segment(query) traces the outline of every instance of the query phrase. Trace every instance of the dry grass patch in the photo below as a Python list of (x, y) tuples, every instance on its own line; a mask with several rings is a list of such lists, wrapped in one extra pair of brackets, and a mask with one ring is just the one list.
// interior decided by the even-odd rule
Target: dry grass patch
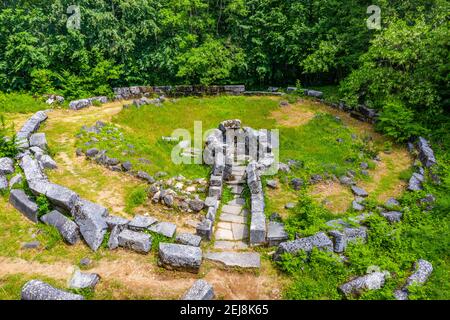
[(304, 102), (300, 102), (295, 104), (289, 104), (288, 106), (282, 107), (272, 111), (269, 118), (273, 119), (280, 125), (286, 127), (296, 127), (308, 123), (316, 114), (307, 109)]
[(314, 199), (323, 204), (330, 212), (338, 214), (346, 211), (349, 207), (354, 197), (348, 187), (342, 185), (338, 182), (334, 181), (323, 181), (323, 182), (313, 185), (311, 189), (310, 193)]
[(297, 192), (293, 190), (284, 184), (278, 182), (278, 186), (276, 189), (266, 188), (266, 192), (265, 190), (267, 201), (266, 214), (270, 214), (276, 211), (284, 219), (289, 216), (289, 210), (285, 209), (285, 205), (290, 202), (297, 203), (298, 201), (298, 196)]
[(380, 153), (381, 161), (377, 163), (376, 169), (371, 170), (371, 180), (360, 183), (361, 187), (365, 188), (368, 193), (375, 199), (381, 202), (385, 202), (388, 198), (401, 196), (406, 187), (407, 183), (400, 178), (401, 173), (409, 169), (412, 164), (412, 159), (408, 152), (403, 148), (394, 148), (390, 154)]

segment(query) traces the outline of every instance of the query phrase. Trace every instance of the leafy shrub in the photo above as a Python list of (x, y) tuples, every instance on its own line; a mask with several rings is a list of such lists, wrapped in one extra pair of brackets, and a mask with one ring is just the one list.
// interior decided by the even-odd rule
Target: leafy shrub
[(403, 142), (407, 140), (411, 137), (416, 136), (423, 134), (425, 130), (415, 121), (413, 111), (405, 107), (402, 103), (398, 102), (390, 102), (385, 105), (380, 115), (379, 119), (377, 123), (377, 128), (381, 131), (388, 136), (393, 138), (399, 142)]
[(38, 206), (38, 217), (40, 217), (48, 213), (51, 209), (51, 205), (49, 201), (45, 195), (39, 195), (36, 199), (36, 203)]

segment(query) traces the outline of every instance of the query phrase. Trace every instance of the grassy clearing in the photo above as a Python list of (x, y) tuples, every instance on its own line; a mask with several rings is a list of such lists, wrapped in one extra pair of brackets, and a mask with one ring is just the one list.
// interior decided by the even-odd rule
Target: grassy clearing
[(49, 107), (45, 102), (40, 99), (36, 99), (28, 94), (18, 93), (4, 93), (0, 92), (0, 113), (26, 113), (35, 112), (41, 110), (48, 109)]

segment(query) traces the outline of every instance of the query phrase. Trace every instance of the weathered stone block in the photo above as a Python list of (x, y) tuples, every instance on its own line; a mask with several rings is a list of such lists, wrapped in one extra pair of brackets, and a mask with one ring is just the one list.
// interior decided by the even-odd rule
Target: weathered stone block
[(118, 235), (119, 246), (133, 250), (140, 253), (147, 253), (151, 250), (152, 238), (150, 235), (140, 232), (133, 231), (131, 230), (125, 229)]
[(169, 269), (187, 271), (197, 273), (201, 265), (202, 259), (202, 251), (200, 248), (191, 246), (177, 244), (165, 243), (159, 243), (159, 259), (158, 263), (162, 266)]
[(75, 294), (58, 289), (48, 284), (38, 280), (31, 280), (25, 284), (22, 288), (21, 295), (21, 300), (84, 300), (84, 297), (81, 295)]
[(19, 189), (15, 189), (10, 192), (9, 202), (19, 211), (24, 214), (27, 218), (33, 222), (38, 223), (38, 208), (37, 204), (28, 197), (23, 190)]
[(182, 298), (182, 300), (210, 300), (214, 299), (214, 292), (213, 288), (209, 283), (202, 279), (195, 281), (193, 285), (185, 294)]
[(187, 233), (181, 233), (176, 235), (176, 242), (180, 244), (192, 246), (197, 247), (199, 247), (202, 239), (200, 238), (202, 237), (193, 234)]
[(283, 253), (287, 253), (296, 254), (301, 251), (310, 252), (313, 248), (317, 248), (322, 250), (331, 251), (333, 250), (333, 242), (329, 239), (325, 233), (320, 232), (312, 236), (303, 238), (295, 240), (281, 243), (276, 252), (274, 256), (275, 260), (278, 260)]
[(76, 243), (80, 238), (79, 228), (77, 224), (56, 210), (54, 210), (49, 213), (44, 215), (39, 219), (46, 224), (50, 225), (56, 228), (64, 239), (67, 242), (72, 245)]

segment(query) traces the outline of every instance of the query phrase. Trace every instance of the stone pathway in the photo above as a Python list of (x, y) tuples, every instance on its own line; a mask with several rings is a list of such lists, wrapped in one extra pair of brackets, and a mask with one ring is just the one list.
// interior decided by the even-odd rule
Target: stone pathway
[(245, 199), (241, 197), (245, 182), (245, 166), (237, 165), (232, 167), (233, 180), (227, 181), (225, 187), (229, 187), (234, 196), (232, 200), (222, 206), (218, 222), (216, 226), (215, 237), (215, 243), (214, 248), (221, 250), (238, 250), (248, 248), (247, 242), (249, 236), (247, 220), (249, 214), (247, 210), (242, 207), (245, 203)]

